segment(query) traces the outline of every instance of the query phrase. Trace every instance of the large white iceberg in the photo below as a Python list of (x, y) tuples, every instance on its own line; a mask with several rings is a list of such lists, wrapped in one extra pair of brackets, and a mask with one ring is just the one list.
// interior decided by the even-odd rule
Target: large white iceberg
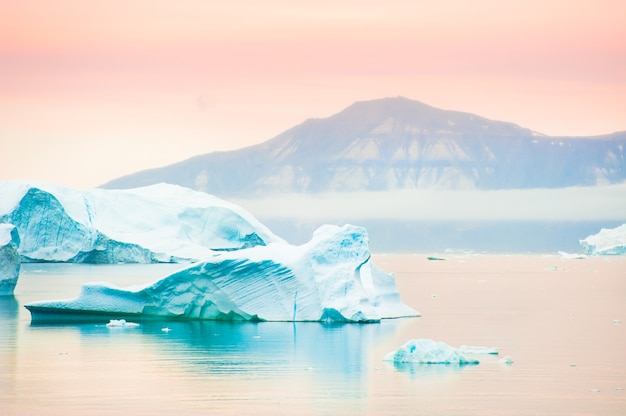
[(156, 318), (186, 319), (285, 321), (375, 322), (381, 319), (415, 316), (419, 314), (401, 301), (393, 276), (378, 269), (371, 261), (367, 234), (364, 228), (348, 225), (341, 227), (327, 225), (319, 228), (309, 243), (297, 246), (279, 242), (236, 251), (222, 252), (146, 286), (123, 289), (103, 283), (86, 284), (77, 298), (69, 300), (35, 302), (25, 306), (31, 311), (33, 322), (103, 321), (123, 318), (137, 320)]
[(18, 280), (20, 268), (20, 257), (18, 252), (18, 248), (20, 241), (17, 228), (10, 224), (0, 224), (0, 296), (12, 296)]
[(0, 183), (0, 223), (12, 223), (18, 228), (21, 240), (20, 253), (23, 261), (81, 262), (86, 263), (144, 263), (194, 261), (207, 257), (215, 250), (231, 250), (283, 241), (242, 208), (205, 193), (173, 185), (163, 184), (127, 190), (107, 190), (101, 189), (77, 190), (44, 183), (10, 181)]
[(613, 229), (608, 229), (602, 228), (599, 233), (589, 236), (584, 239), (580, 240), (580, 244), (585, 252), (590, 255), (626, 255), (626, 223)]
[(409, 341), (395, 351), (389, 353), (384, 357), (384, 361), (389, 361), (398, 364), (437, 364), (460, 365), (479, 364), (479, 360), (472, 357), (470, 353), (492, 353), (491, 350), (473, 347), (455, 348), (444, 342), (427, 339), (414, 339)]

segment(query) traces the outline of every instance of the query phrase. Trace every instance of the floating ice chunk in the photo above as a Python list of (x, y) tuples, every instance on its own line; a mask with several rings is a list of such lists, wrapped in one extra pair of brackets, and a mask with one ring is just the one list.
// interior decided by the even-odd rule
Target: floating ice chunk
[(583, 254), (569, 253), (562, 251), (558, 251), (558, 256), (559, 258), (568, 259), (585, 259), (588, 257), (587, 256)]
[(505, 356), (499, 360), (500, 363), (505, 364), (513, 364), (514, 362), (514, 360), (509, 356)]
[(614, 319), (612, 322), (615, 324), (620, 324), (622, 321), (618, 319)]
[(427, 259), (431, 261), (443, 261), (447, 260), (446, 258), (435, 256), (428, 256)]
[(167, 332), (166, 333), (171, 331), (172, 330), (168, 327), (163, 327), (165, 328), (161, 328), (162, 333), (163, 332)]
[(443, 342), (438, 342), (431, 339), (414, 339), (407, 342), (396, 351), (388, 353), (385, 357), (383, 361), (390, 361), (395, 363), (438, 364), (465, 365), (472, 365), (479, 364), (479, 360), (468, 356), (458, 348), (455, 348)]
[(139, 327), (139, 324), (137, 323), (132, 322), (128, 322), (124, 319), (117, 320), (113, 319), (106, 324), (106, 327), (111, 328), (134, 328)]
[(21, 263), (18, 248), (20, 244), (20, 239), (17, 228), (10, 224), (0, 224), (0, 296), (12, 296), (18, 280)]
[(500, 350), (496, 347), (475, 346), (462, 345), (459, 349), (462, 353), (469, 354), (485, 354), (498, 355)]
[(611, 229), (602, 228), (600, 232), (594, 235), (591, 235), (579, 241), (584, 251), (590, 255), (626, 255), (626, 224), (621, 225), (621, 226)]
[(91, 316), (102, 320), (102, 316), (165, 317), (169, 318), (270, 321), (376, 322), (380, 319), (419, 316), (416, 311), (402, 302), (393, 277), (377, 268), (370, 260), (367, 232), (364, 228), (348, 225), (341, 227), (327, 225), (319, 228), (309, 243), (301, 246), (278, 243), (222, 253), (190, 266), (147, 286), (122, 289), (103, 283), (84, 284), (77, 299), (36, 302), (24, 305), (31, 312), (33, 322), (71, 322), (80, 317), (84, 320)]

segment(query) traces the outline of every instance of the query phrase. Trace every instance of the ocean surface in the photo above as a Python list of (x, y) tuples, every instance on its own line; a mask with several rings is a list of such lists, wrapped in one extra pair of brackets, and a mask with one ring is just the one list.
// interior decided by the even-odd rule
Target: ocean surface
[[(33, 326), (23, 304), (37, 300), (75, 297), (84, 281), (107, 281), (123, 286), (150, 282), (178, 269), (180, 265), (102, 265), (24, 264), (14, 298), (0, 298), (0, 415), (417, 415), (626, 415), (626, 257), (595, 257), (584, 259), (563, 259), (553, 255), (440, 254), (445, 260), (427, 260), (427, 254), (379, 254), (372, 257), (381, 269), (394, 274), (403, 300), (423, 314), (419, 318), (391, 320), (369, 324), (178, 322), (146, 322), (135, 328), (113, 328), (92, 324)], [(462, 345), (497, 347), (501, 354), (478, 356), (481, 364), (473, 366), (417, 365), (397, 366), (382, 360), (385, 355), (414, 338), (429, 338), (458, 347)], [(499, 359), (510, 355), (514, 364), (500, 364)]]

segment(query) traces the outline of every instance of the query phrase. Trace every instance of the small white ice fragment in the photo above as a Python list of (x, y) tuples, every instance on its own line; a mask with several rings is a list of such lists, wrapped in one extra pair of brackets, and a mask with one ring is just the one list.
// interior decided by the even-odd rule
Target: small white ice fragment
[(162, 330), (160, 331), (165, 332), (170, 332), (171, 330), (169, 327), (165, 327), (160, 329)]
[(621, 320), (617, 319), (615, 319), (612, 321), (614, 324), (618, 324), (621, 323)]
[(112, 319), (106, 325), (106, 327), (111, 328), (134, 328), (139, 327), (139, 323), (129, 322), (125, 321), (127, 320), (122, 319), (118, 320)]
[(506, 356), (499, 360), (499, 362), (505, 364), (509, 364), (509, 365), (514, 363), (514, 361), (511, 356)]
[(588, 257), (587, 256), (583, 254), (569, 253), (562, 251), (558, 251), (558, 256), (559, 258), (568, 259), (585, 259)]
[(497, 355), (499, 354), (499, 350), (497, 347), (493, 347), (475, 346), (462, 345), (459, 349), (461, 352), (469, 354), (488, 354)]

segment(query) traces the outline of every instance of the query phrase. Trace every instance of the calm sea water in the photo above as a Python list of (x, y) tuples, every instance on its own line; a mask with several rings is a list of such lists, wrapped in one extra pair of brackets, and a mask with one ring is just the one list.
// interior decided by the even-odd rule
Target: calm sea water
[[(136, 328), (112, 328), (95, 324), (31, 326), (29, 313), (21, 306), (29, 301), (75, 297), (82, 282), (104, 280), (123, 286), (151, 281), (181, 267), (174, 265), (129, 265), (105, 266), (24, 264), (14, 298), (0, 299), (0, 415), (201, 415), (261, 415), (626, 415), (626, 287), (626, 257), (601, 257), (579, 260), (537, 255), (447, 255), (445, 261), (428, 261), (425, 255), (374, 255), (376, 265), (395, 275), (403, 299), (422, 313), (422, 317), (362, 325), (328, 325), (313, 323), (148, 322)], [(501, 348), (500, 356), (483, 356), (478, 366), (396, 366), (382, 361), (385, 354), (413, 338), (432, 338), (458, 347), (463, 344)], [(508, 366), (497, 361), (507, 354), (515, 363)]]

